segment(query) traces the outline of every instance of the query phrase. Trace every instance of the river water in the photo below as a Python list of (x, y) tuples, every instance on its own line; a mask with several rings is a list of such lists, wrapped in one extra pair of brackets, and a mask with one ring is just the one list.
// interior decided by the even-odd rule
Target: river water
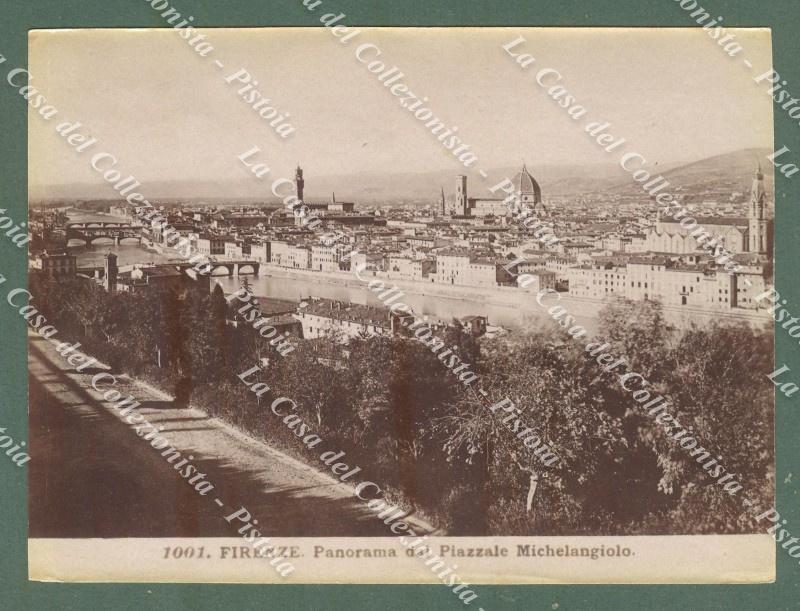
[[(130, 243), (115, 245), (112, 239), (100, 239), (94, 241), (92, 245), (84, 245), (80, 240), (70, 240), (68, 250), (77, 256), (78, 267), (102, 267), (104, 263), (104, 257), (109, 251), (114, 253), (118, 256), (117, 266), (130, 265), (137, 263), (151, 263), (160, 264), (180, 260), (177, 255), (169, 256), (160, 254), (146, 249), (138, 244)], [(128, 219), (102, 214), (69, 209), (66, 213), (70, 222), (132, 222)]]
[[(404, 287), (402, 280), (397, 280), (396, 285), (407, 294), (397, 299), (412, 307), (415, 314), (449, 322), (454, 317), (482, 315), (487, 317), (490, 325), (498, 325), (513, 330), (547, 328), (551, 329), (558, 324), (548, 316), (548, 309), (538, 305), (533, 294), (525, 296), (518, 305), (504, 305), (487, 302), (484, 297), (465, 298), (411, 293), (416, 289)], [(303, 298), (318, 297), (385, 307), (375, 294), (357, 280), (350, 287), (335, 283), (322, 277), (289, 278), (269, 275), (264, 272), (259, 276), (228, 277), (225, 269), (218, 269), (214, 278), (228, 294), (240, 288), (243, 278), (247, 277), (256, 295), (297, 301)], [(78, 267), (102, 266), (105, 255), (110, 251), (117, 254), (119, 266), (137, 263), (165, 263), (182, 260), (176, 255), (162, 255), (135, 244), (115, 245), (112, 240), (101, 240), (88, 247), (77, 241), (68, 249), (77, 255)], [(664, 313), (666, 320), (677, 327), (686, 328), (693, 324), (702, 325), (725, 316), (733, 316), (756, 328), (763, 326), (764, 320), (745, 310), (729, 311), (710, 310), (706, 311), (665, 308)], [(561, 293), (559, 304), (575, 317), (573, 323), (585, 328), (593, 335), (598, 329), (597, 317), (603, 303), (573, 298)], [(67, 213), (71, 222), (108, 221), (124, 221), (128, 219), (70, 209)], [(394, 281), (385, 281), (389, 287)]]

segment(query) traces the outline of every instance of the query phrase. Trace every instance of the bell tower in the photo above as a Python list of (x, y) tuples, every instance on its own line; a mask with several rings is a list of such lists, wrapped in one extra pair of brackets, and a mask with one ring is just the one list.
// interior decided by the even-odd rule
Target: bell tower
[(456, 195), (456, 214), (463, 216), (467, 216), (469, 213), (469, 209), (467, 193), (467, 177), (464, 175), (458, 175), (456, 184), (457, 188)]
[(103, 284), (106, 291), (110, 293), (115, 293), (117, 288), (118, 271), (117, 260), (117, 255), (109, 251), (105, 257), (104, 266), (104, 277)]
[(748, 220), (749, 252), (763, 254), (767, 252), (767, 220), (765, 219), (766, 191), (764, 185), (764, 178), (760, 163), (754, 177), (752, 184), (748, 215)]

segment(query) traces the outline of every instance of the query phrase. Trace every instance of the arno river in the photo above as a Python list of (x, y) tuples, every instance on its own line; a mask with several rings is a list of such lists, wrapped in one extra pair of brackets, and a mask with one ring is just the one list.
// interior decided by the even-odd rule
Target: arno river
[[(401, 281), (384, 280), (388, 286), (397, 285), (405, 294), (400, 300), (412, 307), (416, 315), (427, 315), (445, 321), (470, 315), (483, 315), (488, 317), (489, 324), (502, 326), (512, 330), (550, 328), (559, 326), (546, 312), (554, 301), (543, 308), (536, 303), (535, 295), (520, 293), (514, 305), (500, 298), (498, 303), (489, 303), (484, 295), (450, 297), (440, 295), (420, 294), (426, 290), (418, 285), (416, 289)], [(270, 272), (262, 269), (260, 276), (246, 275), (256, 295), (297, 301), (303, 298), (318, 297), (385, 307), (374, 293), (352, 275), (343, 274), (341, 279), (333, 281), (323, 276), (316, 277), (312, 274), (289, 278), (282, 272)], [(176, 254), (160, 254), (133, 243), (116, 245), (110, 240), (102, 240), (88, 247), (77, 241), (68, 249), (77, 255), (79, 267), (102, 267), (104, 257), (109, 251), (117, 253), (119, 266), (141, 263), (164, 263), (181, 260)], [(764, 321), (753, 313), (741, 310), (704, 310), (671, 307), (664, 309), (665, 319), (672, 324), (684, 328), (693, 323), (702, 324), (721, 317), (738, 319), (754, 326), (762, 326)], [(573, 324), (579, 324), (592, 333), (597, 330), (597, 315), (603, 306), (602, 302), (574, 298), (562, 293), (559, 303), (575, 318)], [(67, 213), (71, 222), (112, 221), (127, 220), (100, 214), (83, 212), (70, 209)], [(228, 294), (238, 289), (244, 277), (228, 277), (226, 270), (220, 269), (215, 272), (215, 279)]]

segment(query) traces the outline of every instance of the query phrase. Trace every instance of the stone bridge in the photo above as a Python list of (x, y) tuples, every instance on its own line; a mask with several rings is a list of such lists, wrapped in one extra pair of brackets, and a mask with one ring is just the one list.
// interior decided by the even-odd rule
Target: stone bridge
[[(251, 273), (258, 276), (260, 269), (260, 262), (243, 260), (241, 261), (209, 261), (212, 267), (210, 272), (212, 276), (215, 270), (222, 268), (228, 270), (228, 276), (241, 275)], [(96, 279), (100, 279), (104, 277), (105, 273), (103, 266), (95, 266), (91, 267), (78, 267), (77, 274)], [(156, 267), (171, 268), (185, 273), (188, 270), (194, 268), (194, 264), (186, 263), (169, 263), (157, 265)], [(249, 272), (245, 271), (247, 268), (251, 268)]]
[(120, 244), (123, 240), (130, 239), (134, 239), (141, 243), (142, 235), (142, 226), (129, 223), (111, 222), (89, 222), (85, 223), (68, 223), (66, 226), (66, 236), (67, 240), (80, 240), (89, 245), (96, 240), (104, 238), (113, 240), (115, 244)]
[[(236, 261), (210, 261), (211, 269), (211, 274), (213, 275), (215, 271), (221, 268), (225, 268), (228, 272), (229, 277), (241, 275), (248, 273), (258, 276), (260, 269), (260, 263), (255, 261), (241, 260)], [(250, 268), (249, 272), (242, 271), (248, 268)]]

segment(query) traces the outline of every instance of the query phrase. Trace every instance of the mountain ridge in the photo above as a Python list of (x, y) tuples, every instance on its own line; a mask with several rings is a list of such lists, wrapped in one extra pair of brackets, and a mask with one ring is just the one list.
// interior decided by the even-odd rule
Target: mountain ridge
[[(468, 194), (474, 197), (493, 197), (490, 188), (520, 171), (521, 165), (490, 169), (484, 181), (476, 172), (443, 170), (421, 173), (373, 173), (322, 175), (316, 177), (305, 167), (306, 197), (309, 201), (329, 200), (335, 192), (337, 200), (368, 203), (406, 201), (434, 204), (440, 200), (442, 188), (448, 201), (454, 197), (457, 174), (462, 173), (468, 175)], [(774, 184), (772, 164), (766, 159), (772, 150), (765, 148), (748, 148), (662, 168), (644, 166), (654, 176), (663, 175), (670, 183), (670, 189), (730, 192), (748, 190), (754, 172), (759, 162), (764, 170), (766, 185), (771, 192)], [(545, 198), (597, 193), (624, 195), (634, 195), (642, 192), (641, 186), (615, 162), (582, 165), (562, 164), (527, 164), (528, 169), (540, 184)], [(151, 200), (187, 200), (276, 201), (269, 188), (271, 181), (234, 181), (144, 181), (139, 190)], [(51, 186), (40, 190), (46, 192), (31, 200), (115, 199), (108, 184), (73, 184)]]

